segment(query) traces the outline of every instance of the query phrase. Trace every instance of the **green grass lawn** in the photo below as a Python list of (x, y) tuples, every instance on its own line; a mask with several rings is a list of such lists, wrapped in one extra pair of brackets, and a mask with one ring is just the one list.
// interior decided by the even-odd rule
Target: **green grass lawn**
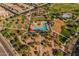
[(59, 11), (66, 12), (70, 11), (71, 12), (73, 10), (78, 10), (79, 8), (79, 4), (69, 4), (65, 3), (67, 4), (61, 4), (63, 3), (59, 4), (61, 3), (57, 4), (51, 4), (51, 6), (49, 6), (49, 8), (50, 10), (55, 9)]
[(55, 56), (63, 56), (63, 52), (62, 51), (58, 49), (56, 53), (55, 52)]
[(65, 36), (66, 37), (60, 36), (59, 37), (60, 42), (64, 43), (67, 39), (68, 38), (65, 38), (70, 36), (70, 31), (69, 31), (65, 28), (63, 26), (61, 33), (61, 34)]
[[(44, 8), (48, 8), (46, 9), (48, 12), (48, 17), (52, 19), (54, 19), (52, 18), (59, 15), (57, 14), (61, 14), (63, 12), (67, 12), (72, 13), (77, 16), (79, 16), (79, 4), (73, 4), (75, 3), (70, 4), (66, 3), (67, 4), (63, 3), (65, 4), (61, 3), (57, 3), (59, 4), (51, 4), (48, 6)], [(57, 15), (52, 15), (55, 14)]]
[[(71, 36), (72, 33), (75, 33), (77, 29), (77, 25), (75, 23), (68, 23), (68, 25), (66, 25), (66, 27), (64, 26), (61, 28), (63, 30), (61, 32), (62, 35), (64, 35), (65, 37), (59, 36), (59, 40), (63, 43)], [(66, 39), (65, 37), (67, 37)], [(67, 28), (66, 27), (67, 27)]]

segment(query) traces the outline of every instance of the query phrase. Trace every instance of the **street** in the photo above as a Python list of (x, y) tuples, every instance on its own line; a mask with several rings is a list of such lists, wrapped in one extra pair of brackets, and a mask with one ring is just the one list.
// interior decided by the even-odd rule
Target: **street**
[(13, 56), (14, 54), (10, 46), (6, 40), (0, 35), (0, 42), (3, 46), (5, 50), (9, 56)]

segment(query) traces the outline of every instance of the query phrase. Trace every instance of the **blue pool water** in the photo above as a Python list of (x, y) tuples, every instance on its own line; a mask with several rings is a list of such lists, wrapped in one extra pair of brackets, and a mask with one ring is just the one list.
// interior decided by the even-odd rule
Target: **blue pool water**
[(47, 22), (45, 21), (44, 20), (43, 25), (42, 27), (34, 26), (33, 30), (38, 31), (36, 30), (46, 31), (47, 29), (47, 24), (46, 26)]

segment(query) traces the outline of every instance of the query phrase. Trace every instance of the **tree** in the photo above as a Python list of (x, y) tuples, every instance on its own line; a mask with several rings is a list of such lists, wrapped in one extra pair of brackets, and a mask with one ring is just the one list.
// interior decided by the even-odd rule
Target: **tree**
[(26, 18), (26, 16), (22, 15), (22, 20), (24, 21)]
[(63, 56), (63, 52), (59, 49), (58, 48), (55, 54), (57, 56)]

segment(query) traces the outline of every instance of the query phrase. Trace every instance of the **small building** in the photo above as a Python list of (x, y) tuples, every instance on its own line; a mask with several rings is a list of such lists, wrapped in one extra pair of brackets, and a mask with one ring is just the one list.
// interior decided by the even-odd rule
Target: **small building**
[(71, 18), (73, 16), (72, 13), (63, 13), (62, 18)]

